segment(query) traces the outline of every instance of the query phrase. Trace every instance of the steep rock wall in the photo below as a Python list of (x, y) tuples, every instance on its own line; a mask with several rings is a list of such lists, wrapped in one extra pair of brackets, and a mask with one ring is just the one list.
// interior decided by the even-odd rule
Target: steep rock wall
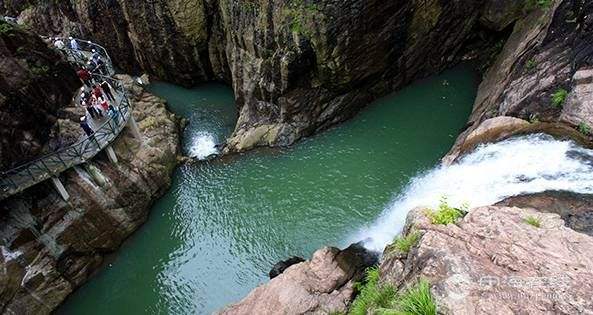
[(125, 0), (67, 1), (57, 5), (43, 1), (30, 0), (33, 5), (19, 7), (16, 1), (5, 1), (4, 11), (19, 15), (22, 22), (42, 32), (78, 34), (106, 46), (119, 66), (129, 71), (140, 68), (162, 79), (188, 85), (211, 80), (221, 80), (232, 84), (240, 114), (235, 132), (229, 140), (225, 151), (242, 151), (260, 145), (282, 146), (346, 120), (375, 98), (400, 87), (412, 80), (437, 72), (461, 59), (465, 44), (480, 19), (491, 29), (499, 30), (513, 23), (522, 13), (522, 1), (516, 0), (507, 14), (500, 16), (493, 13), (507, 7), (509, 1), (441, 0), (404, 1), (330, 0), (317, 1), (303, 0), (187, 0), (138, 2)]
[[(496, 141), (519, 133), (540, 131), (563, 136), (568, 136), (584, 143), (591, 143), (591, 133), (587, 131), (593, 126), (593, 104), (590, 100), (593, 88), (593, 3), (581, 0), (555, 0), (549, 8), (534, 9), (529, 15), (517, 23), (513, 32), (495, 63), (486, 74), (479, 88), (467, 129), (459, 136), (454, 147), (443, 160), (448, 163), (452, 162), (460, 155), (482, 142)], [(524, 120), (530, 126), (519, 128), (506, 124), (509, 120), (497, 119), (501, 116), (508, 116)], [(565, 97), (561, 97), (562, 102), (556, 104), (553, 99), (555, 94), (562, 93), (562, 89), (568, 93)], [(493, 125), (497, 125), (497, 129), (504, 131), (504, 135), (490, 132)], [(487, 133), (477, 132), (481, 129)], [(481, 141), (473, 141), (479, 137)], [(482, 127), (490, 124), (489, 128)]]
[(174, 168), (179, 148), (179, 135), (176, 117), (166, 110), (164, 101), (134, 86), (130, 77), (126, 84), (135, 96), (133, 115), (137, 121), (143, 137), (142, 142), (133, 137), (130, 131), (125, 130), (113, 144), (119, 163), (113, 165), (102, 153), (91, 161), (61, 174), (60, 178), (71, 197), (67, 202), (62, 200), (49, 183), (43, 183), (30, 188), (21, 194), (9, 198), (0, 202), (0, 312), (12, 314), (49, 314), (75, 289), (84, 283), (101, 264), (105, 255), (112, 253), (147, 219), (151, 203), (166, 191), (170, 184), (170, 176)]
[(37, 36), (5, 22), (0, 21), (0, 170), (8, 169), (16, 164), (21, 163), (38, 155), (49, 138), (49, 131), (56, 121), (59, 109), (70, 103), (76, 89), (81, 85), (74, 71), (58, 52), (48, 48), (46, 44)]

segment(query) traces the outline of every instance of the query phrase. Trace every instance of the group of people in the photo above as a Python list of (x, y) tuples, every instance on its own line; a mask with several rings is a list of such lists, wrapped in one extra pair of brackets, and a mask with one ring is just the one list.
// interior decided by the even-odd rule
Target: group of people
[[(94, 84), (89, 87), (85, 85), (81, 88), (81, 92), (79, 102), (81, 106), (85, 108), (89, 115), (94, 119), (100, 119), (107, 116), (114, 120), (117, 124), (118, 120), (118, 112), (112, 104), (115, 100), (113, 93), (109, 84), (106, 80), (98, 84)], [(87, 135), (90, 135), (94, 133), (87, 120), (86, 121), (86, 115), (81, 117), (81, 126)]]
[[(76, 72), (83, 84), (79, 99), (79, 105), (85, 108), (88, 115), (93, 119), (101, 119), (107, 116), (111, 118), (117, 123), (118, 115), (118, 111), (113, 105), (115, 98), (112, 87), (107, 80), (100, 80), (99, 77), (92, 74), (99, 74), (104, 75), (107, 70), (104, 62), (99, 54), (95, 49), (92, 49), (90, 57), (87, 59), (80, 49), (79, 43), (76, 39), (69, 37), (68, 47), (61, 38), (55, 38), (54, 45), (59, 51), (67, 51), (80, 64), (85, 64)], [(80, 118), (80, 125), (87, 136), (93, 135), (94, 131), (91, 124), (87, 119), (87, 114)]]

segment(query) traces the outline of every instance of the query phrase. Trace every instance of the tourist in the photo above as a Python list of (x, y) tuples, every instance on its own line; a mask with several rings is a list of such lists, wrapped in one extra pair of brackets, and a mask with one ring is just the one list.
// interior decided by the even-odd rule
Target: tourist
[(82, 116), (80, 119), (80, 125), (81, 127), (84, 131), (87, 136), (90, 136), (94, 134), (94, 132), (90, 126), (88, 124), (85, 116)]
[(73, 37), (69, 37), (70, 43), (70, 49), (71, 49), (76, 52), (78, 52), (80, 48), (79, 47), (78, 42)]
[(119, 116), (117, 111), (114, 106), (113, 107), (110, 103), (109, 108), (109, 114), (110, 116), (117, 125), (119, 121)]
[(104, 115), (101, 108), (100, 104), (97, 97), (93, 95), (92, 100), (92, 105), (100, 118), (104, 117)]
[(92, 92), (93, 94), (97, 99), (103, 96), (103, 92), (100, 86), (98, 85), (93, 85), (93, 89)]
[(85, 97), (82, 95), (81, 94), (80, 105), (85, 108), (92, 118), (95, 119), (97, 118), (99, 114), (97, 113), (95, 109), (91, 104), (91, 103), (87, 101)]
[(115, 101), (115, 98), (112, 93), (111, 90), (110, 84), (105, 80), (104, 81), (100, 83), (100, 87), (101, 87), (103, 91), (110, 101)]
[(82, 82), (87, 86), (90, 87), (92, 86), (92, 81), (91, 83), (92, 78), (91, 75), (87, 69), (83, 67), (77, 71), (77, 73)]
[(60, 38), (56, 37), (54, 42), (54, 46), (59, 50), (63, 50), (65, 46), (65, 44)]
[(98, 101), (102, 109), (105, 113), (107, 113), (109, 109), (109, 105), (107, 101), (104, 97), (100, 97), (99, 96)]

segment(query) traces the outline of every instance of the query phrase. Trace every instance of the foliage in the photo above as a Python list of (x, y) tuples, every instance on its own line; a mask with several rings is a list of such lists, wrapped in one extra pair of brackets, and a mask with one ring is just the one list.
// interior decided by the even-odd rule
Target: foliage
[(551, 7), (553, 3), (553, 0), (527, 0), (526, 3), (526, 8), (529, 10), (535, 9), (536, 8), (547, 9)]
[(449, 205), (445, 196), (443, 196), (440, 201), (439, 207), (436, 211), (430, 210), (427, 214), (433, 224), (438, 224), (445, 225), (454, 223), (460, 218), (464, 216), (467, 212), (467, 205), (464, 205), (460, 208), (455, 208)]
[(591, 135), (591, 127), (584, 122), (582, 122), (578, 125), (578, 129), (580, 133), (586, 136)]
[(0, 22), (0, 35), (9, 34), (12, 30), (13, 32), (14, 28), (12, 24), (5, 22)]
[(558, 88), (552, 95), (552, 104), (553, 106), (558, 108), (562, 108), (565, 102), (568, 95), (568, 91), (562, 88)]
[(420, 280), (414, 287), (410, 288), (398, 297), (400, 314), (429, 315), (436, 315), (436, 303), (430, 291), (430, 284), (425, 280)]
[(291, 32), (305, 35), (310, 37), (311, 33), (306, 27), (305, 28), (307, 17), (313, 15), (319, 12), (318, 6), (314, 3), (310, 4), (306, 4), (301, 0), (294, 0), (290, 3), (288, 8), (284, 9), (284, 15), (290, 20), (289, 25)]
[(360, 288), (360, 292), (351, 306), (348, 314), (353, 315), (379, 314), (416, 315), (436, 315), (436, 306), (435, 301), (430, 291), (430, 286), (428, 282), (424, 280), (420, 280), (416, 285), (402, 292), (397, 292), (393, 286), (385, 284), (379, 284), (379, 272), (377, 267), (367, 269), (366, 275), (366, 283)]
[(524, 219), (524, 222), (537, 228), (539, 228), (541, 225), (541, 219), (537, 217), (532, 216), (528, 216), (528, 217)]
[(368, 310), (380, 308), (391, 308), (396, 296), (396, 290), (390, 285), (379, 285), (379, 271), (377, 267), (372, 267), (367, 269), (365, 279), (366, 283), (363, 285), (358, 285), (357, 288), (360, 292), (352, 304), (349, 311), (349, 315), (366, 315)]
[(535, 59), (532, 58), (530, 59), (526, 62), (525, 67), (527, 70), (531, 70), (535, 68), (537, 64), (535, 60)]
[(31, 67), (31, 71), (34, 75), (39, 76), (43, 76), (47, 75), (49, 71), (49, 67), (44, 65), (42, 66), (33, 66)]
[(399, 250), (404, 253), (408, 253), (412, 247), (416, 245), (419, 240), (421, 235), (418, 231), (414, 231), (409, 233), (405, 236), (398, 236), (394, 241), (394, 246)]

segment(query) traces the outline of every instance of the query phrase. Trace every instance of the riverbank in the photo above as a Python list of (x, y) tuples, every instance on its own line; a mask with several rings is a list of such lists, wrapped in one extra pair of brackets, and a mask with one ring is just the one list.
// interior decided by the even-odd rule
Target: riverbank
[(142, 136), (141, 141), (132, 136), (131, 131), (126, 131), (114, 142), (113, 147), (119, 161), (115, 165), (101, 154), (81, 167), (76, 167), (61, 174), (60, 178), (72, 198), (65, 202), (50, 184), (40, 184), (19, 195), (10, 197), (2, 202), (0, 212), (0, 237), (3, 241), (0, 267), (0, 304), (2, 311), (16, 313), (50, 313), (71, 293), (85, 282), (100, 266), (105, 256), (113, 252), (146, 220), (152, 203), (170, 187), (170, 176), (176, 164), (179, 150), (179, 129), (177, 117), (167, 111), (164, 101), (146, 92), (128, 76), (125, 84), (133, 98), (133, 114), (139, 126)]

